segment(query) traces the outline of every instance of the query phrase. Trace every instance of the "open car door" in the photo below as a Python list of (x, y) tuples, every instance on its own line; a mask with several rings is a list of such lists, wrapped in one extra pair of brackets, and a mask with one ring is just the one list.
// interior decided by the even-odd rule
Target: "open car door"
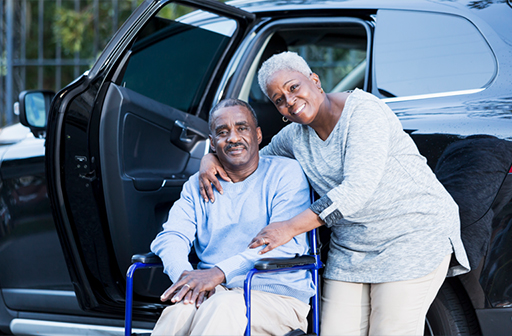
[[(121, 317), (124, 307), (125, 273), (133, 254), (148, 251), (150, 243), (159, 231), (174, 201), (178, 199), (183, 183), (198, 170), (200, 159), (208, 150), (208, 111), (212, 105), (219, 81), (232, 55), (254, 20), (254, 15), (216, 1), (181, 1), (177, 3), (162, 1), (146, 1), (137, 9), (113, 38), (90, 72), (59, 92), (53, 102), (49, 115), (46, 156), (49, 193), (57, 227), (79, 303), (84, 310), (109, 313), (113, 317)], [(158, 306), (158, 297), (171, 282), (158, 270), (137, 275), (135, 287), (135, 316), (150, 315)], [(177, 19), (171, 19), (192, 9), (200, 9)]]

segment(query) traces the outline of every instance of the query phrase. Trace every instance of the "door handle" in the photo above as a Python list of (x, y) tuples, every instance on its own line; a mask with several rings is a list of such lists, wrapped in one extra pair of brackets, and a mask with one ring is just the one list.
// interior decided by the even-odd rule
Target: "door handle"
[[(204, 139), (208, 138), (207, 137), (204, 133), (196, 129), (191, 127), (183, 122), (179, 120), (176, 120), (175, 123), (176, 126), (182, 129), (179, 138), (179, 140), (185, 143), (190, 143), (194, 140), (195, 136), (199, 136)], [(193, 133), (193, 135), (189, 135), (189, 132)]]

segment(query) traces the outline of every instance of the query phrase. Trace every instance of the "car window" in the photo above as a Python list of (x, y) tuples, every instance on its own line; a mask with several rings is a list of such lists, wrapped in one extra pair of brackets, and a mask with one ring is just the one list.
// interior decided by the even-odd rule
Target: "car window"
[[(324, 91), (329, 92), (338, 92), (353, 89), (357, 87), (363, 88), (364, 77), (366, 66), (366, 50), (351, 48), (348, 46), (336, 46), (333, 42), (333, 46), (325, 45), (319, 45), (311, 44), (298, 47), (290, 47), (289, 50), (296, 52), (304, 58), (311, 68), (312, 71), (318, 75), (321, 80)], [(344, 84), (348, 81), (342, 81), (350, 74), (355, 75), (355, 72), (358, 72), (357, 80), (352, 84)], [(355, 70), (359, 66), (359, 71)]]
[(206, 86), (236, 27), (236, 21), (209, 14), (206, 19), (201, 15), (201, 25), (196, 24), (190, 14), (179, 20), (169, 20), (169, 5), (161, 10), (145, 27), (139, 34), (131, 50), (131, 54), (122, 80), (121, 85), (155, 100), (173, 107), (185, 112), (194, 113), (204, 92)]
[(306, 27), (300, 26), (282, 27), (268, 35), (262, 44), (248, 71), (238, 97), (250, 103), (256, 112), (263, 132), (263, 139), (261, 146), (267, 145), (273, 135), (286, 125), (282, 120), (274, 105), (260, 89), (257, 79), (257, 72), (263, 62), (273, 55), (285, 51), (294, 51), (303, 57), (311, 67), (312, 71), (318, 74), (325, 92), (339, 92), (356, 88), (365, 89), (367, 46), (367, 29), (361, 22), (346, 21), (329, 27), (326, 23), (322, 27), (314, 26)]
[(395, 97), (438, 93), (483, 88), (492, 80), (496, 72), (496, 62), (492, 51), (486, 41), (476, 27), (466, 19), (453, 15), (407, 11), (379, 10), (377, 16), (377, 23), (375, 37), (375, 49), (374, 53), (376, 82), (380, 93), (387, 97)]
[(324, 91), (329, 92), (338, 92), (352, 89), (356, 87), (363, 88), (365, 83), (367, 43), (366, 29), (361, 25), (350, 22), (346, 27), (324, 28), (296, 28), (282, 29), (269, 36), (264, 44), (260, 53), (254, 62), (253, 73), (248, 74), (246, 84), (252, 79), (249, 95), (242, 90), (240, 98), (254, 101), (267, 102), (266, 98), (259, 88), (257, 81), (257, 71), (263, 62), (274, 54), (284, 51), (291, 51), (296, 52), (304, 58), (314, 72), (319, 75)]

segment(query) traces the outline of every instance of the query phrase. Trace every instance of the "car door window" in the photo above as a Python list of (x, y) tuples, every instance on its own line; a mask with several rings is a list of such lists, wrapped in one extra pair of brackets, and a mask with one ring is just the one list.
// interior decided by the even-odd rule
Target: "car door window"
[(428, 94), (484, 88), (494, 77), (496, 72), (496, 63), (494, 55), (486, 41), (479, 31), (472, 23), (465, 19), (454, 15), (408, 11), (380, 10), (377, 15), (374, 56), (376, 81), (380, 94), (386, 97), (396, 97)]
[(257, 72), (264, 61), (273, 55), (285, 51), (291, 51), (296, 52), (304, 58), (314, 72), (319, 75), (324, 92), (339, 92), (356, 88), (365, 88), (367, 50), (368, 46), (368, 30), (362, 22), (356, 22), (347, 20), (347, 22), (339, 22), (329, 28), (327, 24), (320, 26), (310, 25), (306, 22), (300, 26), (285, 26), (270, 33), (259, 48), (259, 53), (254, 59), (240, 91), (239, 98), (248, 101), (256, 111), (263, 133), (263, 139), (261, 146), (266, 145), (275, 134), (286, 124), (282, 122), (281, 117), (273, 104), (264, 94), (259, 87), (257, 79)]
[[(322, 82), (322, 88), (327, 92), (338, 92), (353, 89), (356, 87), (362, 88), (364, 84), (364, 71), (366, 67), (366, 41), (365, 39), (360, 42), (363, 49), (355, 48), (349, 46), (337, 45), (333, 42), (333, 45), (324, 45), (308, 44), (301, 46), (291, 46), (288, 50), (296, 52), (303, 57), (311, 68), (313, 72), (319, 76)], [(359, 75), (356, 82), (352, 85), (346, 84), (343, 80), (350, 74), (354, 75), (359, 65)]]
[[(236, 21), (207, 13), (203, 15), (193, 14), (176, 21), (169, 19), (172, 4), (163, 8), (145, 27), (139, 34), (131, 49), (131, 54), (122, 80), (121, 85), (145, 96), (185, 112), (193, 112), (197, 107), (208, 82), (236, 27)], [(198, 16), (202, 19), (200, 25), (196, 24)]]

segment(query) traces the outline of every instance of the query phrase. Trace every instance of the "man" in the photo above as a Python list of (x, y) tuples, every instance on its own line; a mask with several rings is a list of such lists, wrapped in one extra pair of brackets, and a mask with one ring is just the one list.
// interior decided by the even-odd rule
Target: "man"
[[(272, 222), (287, 220), (309, 207), (309, 185), (297, 161), (279, 157), (259, 157), (258, 149), (262, 136), (254, 111), (247, 103), (236, 99), (229, 99), (220, 102), (209, 114), (211, 148), (216, 154), (232, 182), (221, 181), (224, 192), (222, 196), (217, 195), (215, 203), (206, 201), (200, 196), (198, 174), (193, 175), (183, 188), (181, 197), (170, 210), (169, 219), (151, 245), (151, 250), (162, 259), (165, 271), (174, 283), (161, 297), (162, 301), (170, 301), (175, 304), (165, 309), (155, 327), (152, 335), (242, 335), (246, 327), (245, 306), (243, 296), (243, 282), (247, 273), (261, 256), (256, 249), (247, 249), (249, 242), (262, 228)], [(257, 275), (253, 280), (251, 330), (253, 334), (266, 335), (281, 335), (298, 328), (306, 330), (309, 299), (315, 292), (309, 271), (299, 271)], [(306, 253), (308, 248), (304, 233), (264, 257), (292, 257)], [(187, 258), (193, 244), (200, 261), (197, 271), (193, 269)]]

